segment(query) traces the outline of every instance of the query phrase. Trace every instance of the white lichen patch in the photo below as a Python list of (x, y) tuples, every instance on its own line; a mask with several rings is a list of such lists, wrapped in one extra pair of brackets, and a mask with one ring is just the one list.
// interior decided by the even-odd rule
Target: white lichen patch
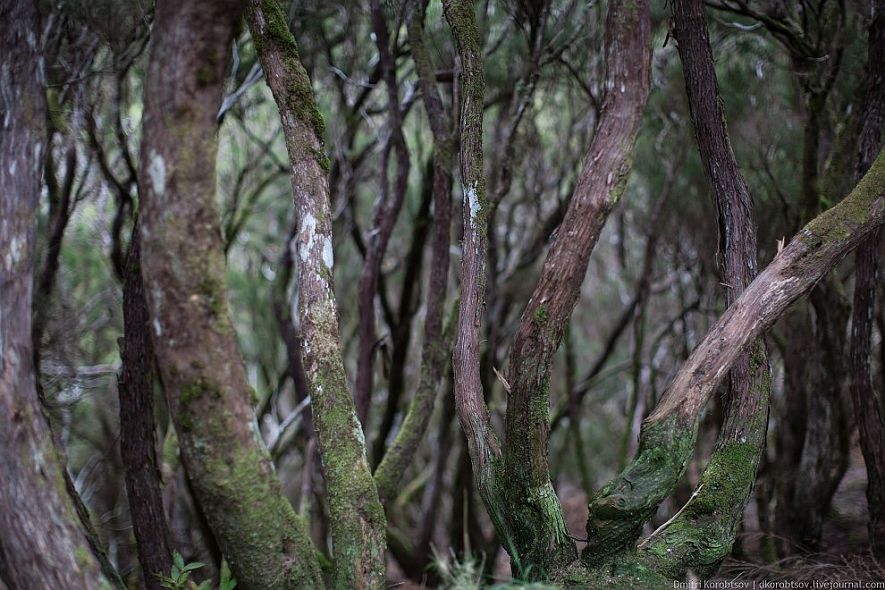
[(480, 211), (481, 207), (477, 193), (476, 185), (474, 184), (466, 187), (465, 192), (465, 199), (467, 202), (471, 222), (475, 222)]
[(306, 213), (302, 222), (301, 232), (303, 237), (299, 242), (299, 256), (302, 262), (307, 262), (315, 242), (315, 233), (317, 220), (310, 212)]
[(166, 169), (165, 162), (162, 156), (158, 154), (155, 150), (151, 150), (150, 163), (148, 169), (148, 174), (151, 180), (152, 188), (156, 195), (161, 195), (165, 192), (166, 182)]
[(332, 269), (334, 265), (334, 257), (333, 246), (331, 238), (327, 236), (323, 241), (323, 251), (322, 255), (324, 264), (328, 269)]
[(4, 263), (6, 268), (11, 271), (24, 257), (25, 246), (26, 242), (17, 235), (13, 235), (10, 241), (8, 249), (4, 257)]
[(363, 452), (363, 457), (365, 456), (366, 442), (364, 433), (355, 413), (351, 413), (351, 426), (353, 434), (359, 445), (359, 447)]

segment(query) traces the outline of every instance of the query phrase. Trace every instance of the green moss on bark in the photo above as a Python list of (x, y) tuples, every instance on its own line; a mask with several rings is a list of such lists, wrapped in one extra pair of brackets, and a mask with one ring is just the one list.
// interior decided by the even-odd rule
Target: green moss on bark
[[(311, 127), (318, 140), (322, 143), (325, 133), (325, 122), (316, 104), (309, 76), (301, 62), (297, 42), (289, 29), (287, 19), (277, 0), (258, 0), (255, 9), (249, 11), (250, 29), (259, 55), (267, 51), (267, 44), (274, 44), (275, 50), (283, 61), (283, 69), (288, 75), (286, 94), (282, 99), (288, 110), (300, 120)], [(325, 152), (320, 153), (325, 159)]]
[(761, 453), (764, 447), (770, 392), (770, 377), (765, 345), (760, 339), (754, 343), (749, 359), (750, 389), (745, 392), (746, 398), (729, 400), (729, 415), (720, 435), (720, 439), (701, 477), (698, 489), (679, 515), (663, 529), (644, 543), (643, 559), (658, 572), (676, 579), (682, 579), (688, 570), (703, 578), (713, 577), (723, 559), (730, 554), (744, 508), (753, 486)]
[(636, 456), (620, 475), (603, 488), (590, 502), (587, 528), (588, 544), (582, 555), (582, 560), (589, 566), (597, 565), (610, 556), (622, 551), (630, 549), (639, 536), (642, 526), (652, 515), (661, 501), (670, 493), (684, 472), (694, 446), (697, 432), (697, 421), (687, 423), (677, 415), (672, 415), (659, 422), (648, 422), (643, 425), (639, 447)]

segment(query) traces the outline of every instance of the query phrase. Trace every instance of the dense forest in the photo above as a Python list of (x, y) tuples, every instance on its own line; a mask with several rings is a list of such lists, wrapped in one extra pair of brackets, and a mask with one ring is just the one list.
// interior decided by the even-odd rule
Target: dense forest
[(837, 582), (885, 588), (885, 285), (879, 272), (885, 216), (885, 0), (0, 0), (0, 590), (141, 589), (601, 588), (802, 587)]

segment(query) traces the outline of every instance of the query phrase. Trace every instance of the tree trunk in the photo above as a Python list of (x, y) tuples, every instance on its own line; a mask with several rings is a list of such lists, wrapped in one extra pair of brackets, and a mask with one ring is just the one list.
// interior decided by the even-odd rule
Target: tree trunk
[[(881, 230), (869, 237), (857, 250), (855, 266), (855, 280), (850, 351), (851, 397), (859, 433), (860, 444), (866, 464), (868, 481), (867, 495), (870, 518), (868, 526), (871, 547), (874, 555), (881, 561), (885, 561), (885, 425), (881, 405), (874, 389), (870, 363), (873, 316), (875, 308), (876, 284), (882, 235)], [(861, 118), (862, 126), (859, 136), (856, 172), (857, 176), (866, 172), (882, 145), (881, 135), (885, 110), (885, 0), (875, 0), (873, 11), (873, 19), (869, 28), (868, 61)]]
[(506, 415), (506, 445), (504, 458), (507, 483), (504, 489), (513, 523), (518, 559), (541, 570), (563, 565), (576, 557), (575, 545), (567, 532), (557, 497), (550, 481), (547, 456), (549, 432), (549, 384), (551, 364), (578, 298), (590, 257), (606, 220), (623, 193), (632, 163), (632, 150), (649, 91), (651, 60), (649, 7), (646, 1), (611, 3), (606, 21), (606, 93), (602, 104), (599, 121), (568, 208), (551, 246), (536, 287), (523, 315), (511, 349), (508, 380), (511, 386)]
[(183, 463), (206, 519), (241, 588), (270, 589), (321, 585), (319, 567), (306, 528), (282, 493), (274, 468), (259, 435), (253, 407), (254, 393), (247, 380), (229, 315), (225, 286), (225, 263), (219, 217), (215, 203), (216, 116), (220, 105), (230, 45), (242, 13), (238, 2), (181, 2), (162, 0), (157, 5), (147, 76), (140, 171), (142, 263), (155, 350), (170, 412), (177, 430)]
[(810, 350), (806, 350), (805, 362), (809, 365), (805, 391), (806, 395), (807, 420), (801, 456), (797, 468), (792, 498), (788, 505), (780, 507), (790, 515), (788, 533), (792, 535), (792, 541), (806, 549), (815, 550), (820, 540), (824, 520), (828, 515), (833, 495), (848, 466), (850, 446), (849, 402), (846, 395), (848, 370), (846, 328), (850, 314), (848, 303), (836, 282), (824, 280), (813, 289), (809, 297), (814, 314), (814, 333)]
[(169, 575), (172, 566), (171, 547), (171, 534), (165, 518), (157, 459), (153, 401), (154, 397), (154, 354), (149, 331), (149, 319), (140, 264), (140, 246), (139, 229), (136, 221), (123, 271), (123, 310), (124, 336), (120, 341), (122, 369), (118, 379), (118, 388), (120, 415), (120, 450), (125, 472), (125, 478), (130, 515), (137, 546), (138, 557), (147, 590), (162, 590), (161, 581), (157, 575)]
[(697, 432), (697, 417), (709, 398), (753, 340), (765, 332), (791, 303), (807, 292), (849, 252), (881, 225), (885, 219), (885, 154), (880, 154), (870, 170), (845, 199), (807, 224), (748, 287), (718, 320), (682, 366), (652, 413), (643, 423), (638, 451), (631, 464), (618, 476), (604, 487), (591, 502), (588, 532), (605, 535), (605, 545), (595, 541), (585, 553), (585, 561), (592, 564), (605, 555), (596, 547), (630, 547), (640, 533), (642, 525), (653, 513), (660, 502), (669, 495), (681, 477), (690, 458)]
[(79, 526), (77, 512), (66, 491), (64, 457), (56, 451), (49, 425), (37, 394), (32, 341), (32, 300), (36, 212), (40, 194), (47, 140), (45, 127), (47, 118), (40, 43), (40, 25), (35, 1), (1, 0), (0, 21), (10, 23), (0, 39), (0, 114), (2, 129), (0, 136), (0, 255), (0, 581), (11, 590), (29, 590), (41, 588), (90, 589), (109, 585), (85, 535)]
[(450, 118), (444, 106), (437, 86), (430, 54), (424, 43), (424, 0), (413, 0), (408, 25), (411, 50), (422, 91), (422, 95), (434, 140), (434, 149), (432, 159), (432, 177), (433, 231), (431, 245), (431, 264), (422, 350), (420, 380), (396, 438), (385, 454), (374, 474), (381, 498), (385, 504), (392, 499), (405, 470), (411, 463), (428, 426), (449, 354), (451, 337), (443, 334), (443, 316), (448, 279), (451, 215), (451, 200), (453, 155)]
[[(404, 201), (407, 189), (410, 166), (409, 153), (405, 142), (396, 76), (396, 56), (391, 52), (390, 41), (384, 12), (378, 0), (370, 0), (373, 34), (378, 50), (381, 77), (388, 91), (388, 138), (383, 147), (379, 165), (380, 181), (380, 198), (375, 208), (373, 223), (368, 236), (366, 253), (358, 288), (358, 324), (359, 346), (356, 381), (354, 387), (354, 396), (358, 418), (364, 430), (368, 430), (368, 420), (371, 403), (375, 351), (377, 347), (375, 325), (375, 310), (374, 303), (385, 252)], [(388, 163), (392, 152), (396, 155), (396, 178), (392, 191), (388, 174)]]
[(315, 104), (310, 81), (300, 59), (295, 40), (288, 28), (286, 17), (275, 0), (251, 0), (248, 6), (247, 19), (266, 78), (279, 108), (292, 170), (292, 182), (298, 226), (297, 234), (299, 305), (303, 343), (303, 359), (312, 395), (313, 416), (329, 497), (335, 565), (334, 582), (337, 588), (383, 588), (385, 581), (385, 523), (384, 514), (366, 457), (365, 439), (346, 380), (338, 333), (338, 320), (332, 273), (334, 263), (328, 177), (328, 159), (323, 150), (324, 121)]
[[(770, 386), (769, 364), (764, 341), (760, 338), (751, 343), (748, 351), (738, 356), (729, 374), (724, 421), (715, 448), (695, 492), (678, 516), (644, 542), (647, 554), (660, 565), (657, 571), (666, 571), (671, 577), (682, 578), (687, 569), (705, 578), (713, 575), (732, 548), (755, 477), (764, 446), (767, 427)], [(730, 145), (706, 24), (703, 0), (675, 0), (674, 5), (674, 32), (683, 66), (690, 109), (706, 177), (713, 190), (718, 217), (721, 256), (723, 261), (727, 305), (731, 305), (756, 276), (757, 262), (756, 224), (753, 213), (753, 201)]]
[(482, 47), (472, 2), (468, 0), (443, 0), (443, 10), (454, 39), (460, 63), (458, 89), (461, 97), (459, 126), (460, 134), (459, 156), (463, 190), (462, 213), (463, 228), (460, 301), (453, 355), (455, 405), (461, 427), (465, 434), (475, 488), (482, 499), (501, 541), (511, 556), (517, 555), (507, 509), (499, 487), (503, 471), (500, 443), (491, 423), (489, 411), (484, 398), (480, 370), (481, 355), (480, 330), (483, 316), (488, 243), (486, 231), (489, 209), (483, 167), (482, 127), (485, 86), (482, 58)]

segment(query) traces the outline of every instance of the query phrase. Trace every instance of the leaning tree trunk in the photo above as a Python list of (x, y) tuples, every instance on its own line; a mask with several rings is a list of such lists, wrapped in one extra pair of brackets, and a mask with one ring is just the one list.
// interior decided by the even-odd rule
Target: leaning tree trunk
[(178, 435), (183, 463), (199, 504), (241, 588), (265, 589), (321, 586), (319, 567), (307, 530), (282, 493), (273, 465), (259, 434), (253, 407), (254, 393), (247, 380), (229, 315), (225, 286), (225, 264), (219, 217), (215, 203), (216, 116), (221, 102), (228, 52), (242, 13), (239, 1), (224, 2), (160, 0), (157, 5), (147, 77), (141, 158), (141, 238), (143, 275), (149, 304), (152, 337), (167, 401)]
[(0, 180), (0, 358), (0, 581), (11, 590), (46, 588), (98, 588), (108, 583), (83, 531), (79, 528), (77, 512), (66, 492), (64, 457), (56, 452), (50, 428), (37, 394), (32, 345), (32, 301), (35, 223), (47, 143), (45, 88), (41, 78), (40, 29), (36, 3), (26, 0), (3, 0), (0, 4), (0, 21), (9, 24), (0, 38)]
[[(682, 578), (687, 568), (702, 577), (710, 577), (730, 552), (754, 482), (760, 458), (765, 446), (770, 390), (770, 377), (766, 346), (760, 338), (750, 343), (749, 350), (737, 357), (728, 377), (725, 416), (715, 448), (693, 496), (677, 516), (643, 543), (644, 550), (660, 564), (657, 569), (674, 578)], [(719, 220), (720, 252), (723, 258), (727, 305), (731, 305), (756, 276), (757, 260), (756, 226), (752, 198), (730, 145), (705, 19), (703, 0), (675, 0), (674, 5), (674, 33), (683, 66), (689, 105), (706, 177), (712, 188)]]
[(631, 152), (648, 91), (650, 65), (648, 4), (644, 1), (611, 3), (607, 19), (606, 40), (606, 93), (599, 124), (590, 147), (572, 199), (544, 265), (535, 291), (524, 313), (511, 351), (509, 381), (511, 385), (506, 418), (506, 445), (502, 454), (483, 396), (480, 374), (480, 328), (483, 315), (487, 217), (489, 212), (482, 163), (482, 121), (483, 99), (482, 54), (471, 2), (451, 0), (443, 6), (457, 46), (463, 72), (461, 82), (461, 170), (464, 198), (464, 229), (461, 303), (454, 357), (456, 407), (467, 438), (475, 480), (498, 533), (520, 575), (541, 578), (575, 560), (577, 548), (567, 532), (560, 504), (550, 480), (547, 458), (549, 427), (549, 383), (551, 363), (577, 300), (590, 256), (606, 219), (623, 192), (631, 165)]
[(507, 484), (504, 489), (513, 523), (516, 548), (522, 561), (543, 569), (560, 567), (576, 557), (575, 546), (566, 529), (558, 499), (551, 483), (547, 458), (549, 433), (549, 385), (551, 365), (579, 296), (591, 255), (605, 223), (624, 191), (632, 164), (632, 151), (649, 91), (651, 62), (649, 5), (644, 1), (611, 3), (606, 21), (605, 52), (606, 66), (605, 93), (596, 130), (567, 210), (549, 250), (537, 284), (522, 317), (510, 351), (508, 380), (511, 386), (506, 415), (506, 441), (504, 457)]
[[(774, 323), (790, 304), (806, 293), (850, 251), (880, 227), (885, 219), (885, 154), (880, 154), (870, 170), (843, 201), (818, 216), (803, 228), (717, 321), (679, 370), (652, 413), (643, 423), (637, 454), (624, 471), (604, 487), (591, 503), (588, 530), (603, 531), (609, 542), (624, 549), (630, 548), (638, 537), (645, 521), (652, 516), (658, 504), (672, 492), (684, 471), (692, 452), (697, 432), (697, 416), (714, 391), (725, 378), (737, 358)], [(599, 564), (600, 551), (594, 546), (585, 552), (584, 561), (590, 564)]]
[(385, 517), (367, 460), (364, 436), (346, 379), (338, 332), (338, 320), (332, 272), (334, 262), (328, 176), (328, 160), (323, 147), (324, 121), (315, 103), (309, 78), (300, 60), (296, 42), (288, 27), (286, 17), (276, 0), (249, 0), (247, 19), (265, 75), (279, 109), (292, 170), (292, 182), (298, 227), (295, 239), (298, 255), (298, 300), (303, 342), (303, 360), (311, 391), (313, 415), (329, 499), (335, 568), (334, 583), (337, 588), (383, 588), (385, 581)]

